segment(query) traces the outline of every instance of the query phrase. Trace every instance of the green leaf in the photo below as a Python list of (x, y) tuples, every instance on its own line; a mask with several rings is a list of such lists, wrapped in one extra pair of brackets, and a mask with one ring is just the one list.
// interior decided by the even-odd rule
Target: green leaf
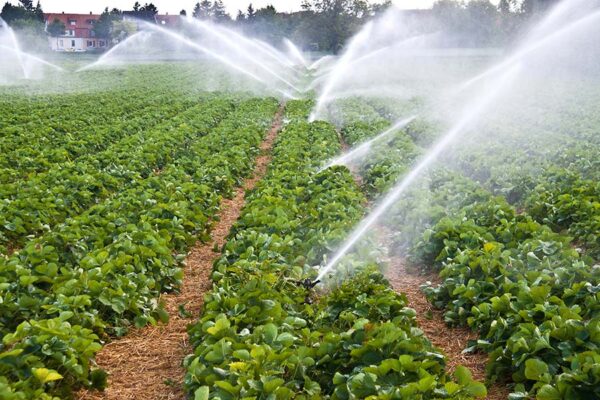
[(561, 400), (562, 398), (558, 390), (550, 385), (546, 384), (540, 388), (536, 396), (537, 400)]
[(472, 382), (472, 376), (471, 371), (467, 368), (461, 365), (459, 365), (456, 369), (454, 375), (456, 379), (459, 384), (464, 386), (467, 385)]
[(486, 386), (482, 383), (478, 382), (473, 382), (466, 386), (465, 390), (471, 395), (479, 398), (483, 398), (487, 396), (487, 390)]
[(250, 360), (251, 358), (250, 353), (246, 350), (238, 350), (233, 352), (233, 356), (239, 359), (244, 360)]
[(217, 336), (220, 332), (229, 328), (230, 324), (228, 320), (225, 316), (221, 316), (216, 320), (215, 325), (207, 329), (207, 331), (210, 335)]
[(547, 382), (549, 377), (548, 374), (549, 370), (548, 369), (548, 365), (544, 362), (536, 358), (532, 358), (527, 360), (525, 364), (525, 377), (530, 380), (541, 381)]
[(266, 342), (270, 344), (274, 341), (277, 336), (278, 332), (276, 325), (275, 325), (271, 323), (265, 325), (263, 329), (265, 339), (265, 343)]
[(63, 378), (63, 376), (58, 373), (58, 372), (44, 368), (33, 368), (32, 371), (34, 376), (43, 384), (47, 383), (48, 382), (59, 380)]
[(454, 382), (450, 381), (445, 384), (444, 387), (449, 395), (452, 395), (457, 392), (461, 389), (461, 386), (458, 384)]
[(203, 386), (199, 388), (194, 392), (194, 400), (208, 400), (210, 391), (208, 387), (207, 386)]

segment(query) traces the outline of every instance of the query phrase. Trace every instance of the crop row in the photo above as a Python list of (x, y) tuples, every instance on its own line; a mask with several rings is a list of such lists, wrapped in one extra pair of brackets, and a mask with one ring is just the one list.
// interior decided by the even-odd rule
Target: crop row
[(73, 162), (57, 164), (46, 172), (38, 174), (25, 181), (19, 181), (2, 186), (0, 209), (0, 245), (21, 248), (30, 237), (50, 230), (57, 224), (68, 218), (79, 214), (95, 204), (163, 169), (188, 150), (186, 146), (190, 139), (204, 135), (232, 110), (232, 101), (217, 99), (203, 102), (189, 108), (167, 106), (161, 115), (167, 119), (151, 129), (115, 141), (102, 152), (89, 154)]
[[(136, 93), (138, 98), (142, 97), (138, 92), (125, 95), (112, 94), (72, 96), (70, 105), (80, 108), (73, 116), (68, 113), (72, 110), (64, 110), (65, 116), (53, 118), (47, 110), (40, 110), (36, 116), (30, 111), (30, 122), (26, 124), (1, 128), (0, 149), (4, 155), (0, 163), (0, 182), (5, 183), (27, 178), (32, 174), (46, 171), (55, 164), (73, 161), (81, 156), (102, 151), (121, 138), (146, 130), (177, 113), (198, 103), (196, 99), (175, 99), (167, 104), (158, 96), (135, 102), (129, 97)], [(49, 110), (55, 107), (64, 108), (50, 103), (46, 103)], [(93, 103), (87, 105), (85, 100), (91, 99)]]
[[(527, 208), (534, 216), (518, 211), (501, 197), (496, 197), (479, 183), (453, 172), (439, 168), (424, 180), (423, 187), (415, 189), (399, 202), (386, 223), (397, 232), (398, 246), (411, 256), (413, 263), (437, 270), (442, 280), (441, 285), (425, 287), (426, 294), (436, 306), (446, 309), (445, 317), (448, 324), (467, 325), (480, 333), (480, 339), (470, 350), (482, 350), (490, 353), (488, 372), (491, 379), (504, 379), (508, 374), (516, 385), (511, 398), (528, 398), (534, 394), (538, 399), (594, 398), (599, 396), (597, 366), (600, 354), (597, 350), (600, 272), (593, 262), (597, 244), (597, 185), (580, 177), (576, 169), (554, 168), (545, 177), (555, 177), (541, 184), (527, 196)], [(564, 229), (575, 235), (587, 249), (578, 253), (569, 237), (556, 232)], [(379, 125), (370, 130), (372, 136), (378, 132)]]
[(473, 381), (465, 368), (458, 368), (455, 382), (445, 373), (443, 356), (434, 349), (416, 326), (414, 311), (406, 307), (406, 298), (393, 292), (375, 265), (358, 264), (356, 275), (329, 290), (312, 293), (301, 284), (305, 278), (314, 278), (313, 265), (323, 262), (330, 250), (338, 244), (362, 215), (364, 198), (347, 170), (339, 167), (317, 172), (322, 162), (338, 153), (340, 146), (335, 128), (324, 122), (304, 123), (311, 103), (289, 102), (286, 109), (286, 118), (291, 121), (280, 134), (275, 144), (272, 161), (267, 175), (247, 197), (247, 203), (223, 250), (223, 254), (215, 263), (212, 275), (213, 287), (207, 296), (199, 322), (189, 330), (195, 352), (186, 359), (188, 391), (197, 399), (273, 398), (332, 399), (368, 398), (388, 399), (407, 398), (469, 398), (486, 393), (483, 385)]
[[(94, 368), (92, 360), (106, 334), (124, 334), (131, 325), (141, 326), (168, 318), (157, 302), (159, 293), (176, 289), (182, 278), (180, 264), (188, 248), (199, 238), (206, 238), (221, 197), (232, 193), (232, 188), (251, 172), (254, 158), (277, 107), (275, 99), (244, 101), (214, 128), (207, 130), (218, 119), (210, 108), (203, 114), (201, 109), (187, 115), (188, 122), (162, 132), (161, 146), (176, 143), (177, 149), (159, 172), (146, 175), (114, 196), (67, 220), (42, 236), (29, 242), (10, 257), (0, 259), (0, 290), (3, 301), (0, 305), (0, 330), (3, 336), (0, 355), (0, 392), (6, 399), (70, 397), (76, 386), (102, 387), (106, 377), (103, 371)], [(160, 151), (160, 146), (154, 146), (154, 152)]]

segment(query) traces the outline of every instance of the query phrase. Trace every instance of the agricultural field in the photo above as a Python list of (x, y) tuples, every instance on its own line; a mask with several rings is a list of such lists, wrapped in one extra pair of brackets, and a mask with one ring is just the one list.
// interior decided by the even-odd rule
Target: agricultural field
[[(560, 9), (509, 56), (496, 49), (423, 49), (423, 39), (389, 34), (390, 22), (402, 21), (392, 10), (377, 24), (367, 25), (339, 56), (310, 60), (299, 51), (287, 53), (224, 28), (191, 21), (187, 34), (150, 25), (100, 57), (54, 56), (55, 68), (38, 79), (14, 78), (0, 90), (0, 400), (111, 399), (508, 399), (571, 400), (600, 398), (600, 86), (599, 55), (587, 47), (592, 28), (576, 30), (567, 38), (571, 49), (560, 52), (564, 33), (581, 22), (573, 9)], [(141, 45), (153, 37), (177, 42), (177, 49), (152, 60)], [(546, 39), (560, 19), (563, 10), (566, 27)], [(224, 33), (253, 48), (242, 52)], [(199, 42), (199, 33), (209, 30), (211, 41)]]

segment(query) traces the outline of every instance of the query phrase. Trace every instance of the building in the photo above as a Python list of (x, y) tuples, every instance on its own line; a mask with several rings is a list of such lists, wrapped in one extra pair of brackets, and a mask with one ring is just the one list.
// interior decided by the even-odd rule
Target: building
[[(110, 45), (109, 39), (97, 37), (94, 28), (101, 15), (96, 14), (68, 14), (64, 13), (50, 13), (44, 14), (46, 28), (57, 19), (65, 25), (65, 31), (63, 35), (56, 37), (49, 37), (49, 45), (53, 51), (68, 52), (105, 51)], [(122, 16), (124, 21), (131, 21), (138, 24), (137, 29), (141, 29), (139, 21), (145, 20), (150, 21), (163, 27), (176, 28), (182, 23), (179, 15), (155, 15), (151, 13), (144, 15), (139, 12), (129, 11), (123, 11)]]
[(109, 44), (107, 39), (103, 38), (97, 38), (93, 27), (100, 17), (98, 14), (68, 14), (64, 13), (49, 13), (44, 15), (46, 27), (57, 19), (65, 25), (65, 34), (57, 37), (49, 37), (49, 44), (52, 50), (62, 52), (73, 52), (102, 51), (106, 49)]

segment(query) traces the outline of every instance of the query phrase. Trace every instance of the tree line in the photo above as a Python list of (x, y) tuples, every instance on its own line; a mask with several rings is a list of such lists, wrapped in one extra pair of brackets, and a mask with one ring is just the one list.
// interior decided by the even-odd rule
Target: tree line
[[(278, 11), (272, 4), (256, 10), (250, 2), (246, 10), (239, 10), (234, 18), (227, 13), (223, 0), (201, 0), (192, 5), (191, 13), (192, 17), (237, 28), (250, 35), (278, 45), (285, 38), (289, 38), (305, 50), (337, 53), (365, 22), (390, 7), (391, 1), (373, 2), (366, 0), (303, 0), (301, 10), (289, 13)], [(487, 0), (462, 1), (458, 0), (437, 0), (432, 9), (417, 13), (424, 30), (451, 33), (459, 45), (474, 46), (495, 46), (505, 44), (518, 34), (531, 18), (541, 14), (559, 0), (501, 0), (497, 6)], [(43, 11), (39, 0), (34, 7), (33, 0), (19, 0), (17, 6), (7, 2), (2, 9), (0, 16), (15, 29), (35, 34), (61, 35), (65, 28), (63, 23), (57, 20), (44, 27)], [(140, 4), (137, 0), (130, 11), (106, 8), (95, 25), (96, 35), (118, 42), (136, 28), (122, 19), (126, 16), (153, 21), (159, 10), (153, 3)], [(180, 15), (188, 15), (187, 10), (181, 10)]]

